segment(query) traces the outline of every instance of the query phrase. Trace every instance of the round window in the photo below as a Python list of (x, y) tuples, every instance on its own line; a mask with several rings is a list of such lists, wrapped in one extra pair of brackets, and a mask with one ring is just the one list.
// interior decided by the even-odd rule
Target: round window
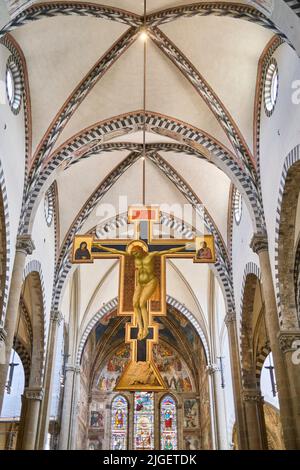
[(266, 115), (271, 116), (275, 108), (278, 97), (279, 85), (279, 78), (277, 62), (273, 58), (268, 67), (265, 80), (264, 98)]
[(243, 202), (242, 197), (240, 193), (237, 189), (234, 190), (233, 201), (233, 206), (235, 221), (237, 225), (240, 223), (242, 216), (242, 206)]
[(20, 111), (22, 98), (22, 89), (21, 82), (22, 84), (19, 68), (12, 56), (10, 56), (7, 63), (6, 74), (6, 89), (8, 101), (9, 104), (13, 113), (16, 114)]
[(12, 103), (14, 98), (14, 81), (12, 72), (10, 68), (7, 68), (6, 77), (7, 94), (9, 102), (10, 103)]
[(53, 218), (54, 212), (54, 200), (52, 188), (48, 188), (50, 189), (45, 193), (44, 204), (44, 213), (46, 222), (48, 226), (51, 226)]

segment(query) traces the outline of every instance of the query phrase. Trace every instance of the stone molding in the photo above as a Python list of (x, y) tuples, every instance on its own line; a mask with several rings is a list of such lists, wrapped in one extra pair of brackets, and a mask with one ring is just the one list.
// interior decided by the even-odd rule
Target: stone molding
[(51, 310), (50, 315), (51, 322), (59, 324), (58, 325), (58, 326), (60, 325), (62, 320), (63, 320), (63, 316), (61, 312), (58, 310)]
[(17, 236), (16, 247), (16, 251), (20, 251), (22, 252), (26, 254), (24, 255), (31, 255), (35, 249), (35, 246), (31, 236), (26, 234), (27, 235), (21, 235)]
[(236, 313), (232, 311), (227, 313), (225, 318), (224, 321), (227, 327), (232, 323), (236, 322)]
[(262, 233), (256, 233), (258, 234), (254, 234), (250, 244), (250, 248), (254, 251), (253, 252), (259, 255), (260, 253), (264, 251), (268, 251), (268, 239), (266, 234)]
[(209, 364), (206, 368), (206, 370), (211, 377), (213, 375), (220, 370), (217, 364)]
[(43, 389), (39, 387), (35, 388), (29, 388), (31, 387), (24, 389), (24, 394), (26, 399), (35, 400), (39, 400), (41, 401), (43, 399), (44, 393)]
[(244, 402), (261, 403), (263, 404), (264, 402), (264, 398), (261, 394), (260, 391), (254, 390), (247, 390), (247, 389), (243, 391), (243, 400)]
[(290, 351), (293, 352), (297, 349), (293, 345), (295, 341), (300, 341), (300, 330), (292, 330), (288, 331), (280, 331), (278, 334), (279, 344), (281, 349), (283, 353), (286, 353)]

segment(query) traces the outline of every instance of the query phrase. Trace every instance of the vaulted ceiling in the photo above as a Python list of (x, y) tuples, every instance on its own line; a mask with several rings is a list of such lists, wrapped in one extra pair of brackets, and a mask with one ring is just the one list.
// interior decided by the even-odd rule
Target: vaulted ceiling
[[(55, 156), (66, 156), (67, 160), (56, 169), (60, 220), (59, 238), (61, 246), (73, 222), (93, 193), (115, 168), (134, 151), (140, 153), (142, 138), (141, 113), (143, 106), (143, 57), (144, 45), (140, 34), (144, 4), (143, 0), (102, 0), (95, 3), (94, 13), (86, 16), (75, 14), (86, 4), (73, 1), (65, 15), (45, 15), (37, 21), (27, 21), (10, 33), (23, 51), (27, 66), (32, 122), (32, 165), (40, 159), (44, 168)], [(205, 206), (226, 245), (228, 228), (228, 210), (231, 182), (227, 174), (213, 164), (213, 148), (225, 153), (241, 168), (251, 173), (255, 167), (255, 151), (254, 130), (258, 67), (261, 56), (274, 37), (274, 30), (262, 27), (262, 20), (244, 21), (255, 12), (253, 7), (227, 1), (219, 3), (175, 0), (147, 0), (147, 9), (149, 24), (147, 44), (146, 105), (147, 115), (153, 117), (147, 123), (146, 143), (156, 150)], [(146, 204), (186, 203), (185, 196), (180, 189), (154, 161), (149, 158), (146, 162)], [(129, 204), (142, 203), (142, 161), (137, 157), (98, 200), (102, 203), (117, 204), (119, 196), (127, 195)], [(200, 6), (203, 10), (201, 14), (186, 15), (173, 13), (168, 21), (156, 26), (154, 12), (187, 4)], [(185, 144), (185, 125), (195, 135), (201, 136), (197, 150), (199, 159), (182, 147), (178, 152), (177, 143)], [(96, 204), (84, 220), (80, 231), (90, 231), (97, 223)], [(98, 17), (96, 11), (102, 5), (113, 8)], [(57, 9), (68, 6), (67, 1), (56, 4)], [(90, 149), (98, 143), (96, 151)], [(49, 2), (42, 2), (40, 9)]]

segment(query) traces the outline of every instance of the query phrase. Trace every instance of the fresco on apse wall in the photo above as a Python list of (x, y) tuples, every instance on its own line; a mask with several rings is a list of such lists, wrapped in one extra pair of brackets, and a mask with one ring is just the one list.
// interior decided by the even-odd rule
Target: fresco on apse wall
[(91, 411), (90, 420), (90, 425), (91, 427), (103, 429), (104, 427), (104, 411)]
[[(176, 329), (183, 331), (185, 337), (189, 345), (195, 350), (199, 347), (200, 341), (197, 333), (195, 329), (187, 318), (174, 309), (169, 309), (167, 314), (168, 316), (176, 326)], [(172, 333), (169, 328), (166, 327), (163, 323), (163, 319), (155, 319), (160, 325), (159, 329), (161, 337), (166, 339), (170, 344), (176, 347), (177, 343), (177, 340)]]
[(197, 428), (199, 425), (199, 419), (198, 404), (196, 399), (187, 399), (185, 400), (184, 401), (184, 427), (187, 428)]
[(122, 372), (129, 361), (130, 357), (130, 345), (125, 345), (120, 349), (112, 356), (110, 358), (102, 370), (97, 384), (97, 388), (101, 391), (113, 391), (114, 388)]
[(178, 354), (173, 350), (162, 344), (156, 344), (153, 349), (153, 354), (154, 360), (168, 388), (177, 392), (189, 392), (193, 391), (192, 381), (188, 371), (187, 367), (180, 358)]
[(199, 438), (196, 435), (188, 434), (184, 436), (185, 451), (186, 450), (200, 450), (200, 442)]
[[(162, 375), (168, 388), (177, 392), (189, 392), (193, 391), (193, 383), (185, 363), (180, 358), (176, 352), (164, 345), (160, 344), (154, 345), (153, 352), (153, 357), (158, 369)], [(107, 362), (101, 372), (96, 386), (99, 391), (108, 392), (113, 390), (122, 372), (129, 361), (130, 357), (130, 345), (125, 345), (115, 353)]]
[[(118, 318), (116, 316), (116, 312), (112, 312), (104, 316), (99, 322), (97, 326), (95, 331), (96, 341), (97, 343), (102, 338), (108, 328), (114, 325), (114, 323), (118, 322)], [(125, 338), (125, 330), (122, 328), (120, 328), (114, 337), (114, 339), (120, 339), (124, 340)]]

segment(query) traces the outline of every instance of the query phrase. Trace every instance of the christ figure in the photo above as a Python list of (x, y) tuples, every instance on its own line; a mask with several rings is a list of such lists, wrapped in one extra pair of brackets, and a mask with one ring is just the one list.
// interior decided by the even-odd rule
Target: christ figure
[(133, 306), (135, 315), (137, 319), (138, 329), (138, 340), (142, 340), (148, 336), (149, 318), (149, 314), (147, 308), (147, 303), (152, 297), (155, 292), (158, 285), (158, 279), (155, 273), (154, 266), (154, 256), (162, 256), (182, 251), (184, 248), (187, 249), (187, 245), (163, 251), (154, 251), (150, 253), (145, 250), (147, 246), (145, 242), (145, 249), (141, 244), (137, 244), (137, 241), (133, 241), (127, 246), (127, 251), (123, 251), (96, 244), (98, 247), (110, 253), (126, 256), (133, 256), (135, 265), (136, 275), (136, 284), (133, 299)]

